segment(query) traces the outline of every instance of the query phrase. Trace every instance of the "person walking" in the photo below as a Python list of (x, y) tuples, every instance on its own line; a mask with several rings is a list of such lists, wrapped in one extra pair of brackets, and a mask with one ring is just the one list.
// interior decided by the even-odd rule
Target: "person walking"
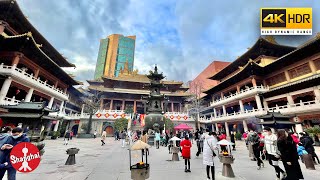
[(231, 150), (236, 151), (235, 144), (236, 146), (235, 141), (235, 136), (236, 132), (231, 131), (230, 136), (230, 141), (234, 144), (232, 145), (233, 149)]
[(260, 138), (256, 132), (254, 132), (251, 136), (251, 143), (253, 151), (254, 156), (257, 162), (257, 167), (258, 165), (257, 169), (260, 170), (261, 168), (261, 164), (263, 168), (264, 167), (264, 163), (263, 162), (260, 158), (260, 154), (262, 146), (261, 148), (260, 143)]
[[(191, 172), (190, 167), (191, 150), (192, 145), (190, 141), (188, 136), (185, 136), (184, 140), (180, 143), (180, 147), (182, 147), (182, 156), (185, 161), (185, 172)], [(187, 167), (188, 164), (188, 169)]]
[(285, 180), (295, 180), (304, 179), (298, 160), (299, 158), (297, 151), (296, 144), (293, 139), (285, 130), (281, 129), (277, 132), (278, 139), (277, 142), (278, 151), (279, 150), (281, 155), (280, 155), (287, 174), (287, 177), (283, 179)]
[(105, 145), (106, 143), (105, 142), (107, 133), (105, 132), (107, 131), (103, 131), (102, 135), (101, 136), (101, 141), (102, 145), (101, 146)]
[(70, 134), (70, 139), (71, 141), (74, 135), (73, 131), (71, 129)]
[(264, 152), (267, 153), (268, 160), (270, 165), (273, 166), (276, 172), (276, 174), (277, 180), (280, 180), (280, 176), (282, 172), (284, 178), (288, 175), (279, 167), (278, 163), (280, 159), (280, 157), (278, 153), (277, 142), (277, 136), (274, 134), (272, 132), (270, 127), (266, 127), (264, 128), (265, 136), (265, 141)]
[(126, 136), (125, 131), (121, 131), (120, 136), (122, 147), (123, 149), (125, 146), (125, 140)]
[[(143, 135), (141, 137), (141, 141), (148, 144), (148, 136), (146, 131), (143, 131)], [(146, 150), (147, 156), (148, 154), (149, 156), (149, 151), (147, 147)], [(145, 151), (143, 148), (142, 150), (143, 156), (145, 152), (143, 151)]]
[(94, 140), (96, 138), (97, 134), (97, 130), (95, 130), (93, 136), (94, 134)]
[[(218, 141), (216, 137), (216, 133), (214, 132), (210, 132), (208, 136), (205, 139), (204, 143), (203, 158), (203, 164), (207, 166), (206, 167), (207, 179), (210, 180), (210, 171), (211, 173), (212, 180), (216, 179), (215, 178), (215, 173), (214, 158), (216, 155), (217, 154), (213, 151), (217, 149), (217, 143)], [(211, 172), (210, 170), (211, 168)]]
[(197, 145), (197, 149), (198, 149), (196, 154), (196, 158), (197, 156), (198, 158), (201, 153), (201, 145), (200, 138), (202, 134), (202, 131), (197, 130), (197, 132), (195, 134), (195, 138)]
[(68, 130), (66, 130), (64, 138), (65, 143), (64, 141), (64, 145), (68, 145), (68, 143), (70, 139), (70, 131)]
[(155, 134), (156, 148), (157, 149), (159, 149), (160, 141), (161, 137), (160, 139), (160, 134), (158, 130)]
[(30, 140), (27, 136), (27, 135), (23, 133), (23, 129), (18, 127), (17, 127), (12, 130), (12, 136), (8, 137), (7, 141), (1, 146), (1, 150), (2, 154), (0, 161), (0, 164), (8, 163), (4, 168), (0, 169), (0, 179), (3, 179), (5, 173), (7, 170), (7, 179), (10, 180), (15, 180), (16, 178), (16, 169), (13, 168), (10, 159), (10, 154), (13, 147), (20, 143), (25, 142), (30, 142)]

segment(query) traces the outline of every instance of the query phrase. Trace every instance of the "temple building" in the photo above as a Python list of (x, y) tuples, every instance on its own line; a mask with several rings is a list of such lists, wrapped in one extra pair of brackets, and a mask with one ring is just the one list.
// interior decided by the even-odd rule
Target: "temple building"
[[(72, 86), (80, 84), (62, 69), (62, 67), (75, 67), (75, 65), (67, 61), (35, 28), (27, 19), (19, 7), (16, 1), (12, 0), (1, 0), (0, 3), (0, 88), (0, 104), (9, 110), (6, 116), (10, 116), (11, 108), (34, 106), (32, 102), (44, 102), (43, 108), (52, 110), (57, 109), (61, 112), (69, 98), (69, 91)], [(58, 123), (52, 129), (58, 130)], [(75, 108), (75, 111), (79, 111), (79, 109)], [(42, 127), (41, 131), (46, 128)], [(18, 105), (23, 102), (23, 105)], [(56, 119), (62, 119), (60, 117)]]
[[(88, 87), (91, 93), (100, 93), (101, 100), (100, 109), (93, 118), (92, 131), (97, 130), (99, 134), (106, 129), (108, 136), (113, 134), (114, 123), (117, 119), (122, 117), (137, 121), (136, 128), (132, 127), (132, 129), (141, 129), (141, 125), (143, 125), (143, 120), (146, 113), (146, 100), (142, 97), (148, 96), (150, 92), (148, 86), (151, 82), (146, 75), (138, 73), (138, 70), (131, 70), (128, 60), (125, 64), (117, 77), (104, 76), (100, 79), (86, 81), (91, 85)], [(164, 80), (160, 82), (165, 86), (161, 89), (161, 93), (165, 95), (166, 101), (161, 103), (161, 107), (166, 117), (171, 119), (175, 125), (179, 125), (181, 123), (186, 123), (194, 127), (194, 123), (193, 119), (189, 118), (185, 104), (185, 99), (191, 95), (187, 92), (188, 88), (183, 85), (184, 82)], [(81, 123), (86, 123), (86, 118), (87, 114), (82, 113)], [(130, 126), (134, 126), (133, 121)]]
[(259, 38), (253, 46), (245, 53), (239, 57), (229, 65), (209, 78), (220, 82), (216, 85), (203, 93), (208, 94), (203, 98), (208, 101), (209, 106), (201, 110), (201, 123), (213, 129), (226, 131), (228, 136), (230, 131), (247, 131), (249, 128), (256, 129), (262, 128), (257, 125), (260, 121), (257, 117), (266, 115), (275, 112), (287, 117), (291, 117), (290, 122), (301, 122), (295, 125), (295, 130), (300, 133), (303, 129), (303, 126), (308, 126), (320, 123), (320, 39), (320, 34), (297, 47), (291, 47), (278, 44), (273, 37)]

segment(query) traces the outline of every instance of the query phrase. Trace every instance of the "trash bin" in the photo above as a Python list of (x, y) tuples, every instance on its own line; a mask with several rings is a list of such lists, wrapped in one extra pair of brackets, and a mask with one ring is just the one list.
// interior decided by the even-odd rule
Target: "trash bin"
[(67, 154), (69, 155), (67, 160), (65, 164), (66, 165), (72, 165), (76, 164), (75, 155), (76, 154), (80, 151), (79, 150), (78, 148), (70, 148), (66, 150)]
[(224, 164), (223, 165), (222, 175), (226, 177), (235, 177), (233, 170), (231, 166), (231, 165), (234, 161), (234, 160), (233, 156), (228, 155), (224, 156), (226, 155), (219, 155), (220, 162)]
[(131, 166), (131, 179), (136, 180), (144, 180), (149, 178), (150, 174), (150, 165), (145, 163), (144, 164), (140, 164), (138, 163), (136, 164)]

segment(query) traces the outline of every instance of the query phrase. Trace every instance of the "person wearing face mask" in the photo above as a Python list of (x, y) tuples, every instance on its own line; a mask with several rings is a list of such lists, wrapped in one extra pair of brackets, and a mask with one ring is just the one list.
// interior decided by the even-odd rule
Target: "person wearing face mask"
[(26, 134), (24, 134), (22, 128), (18, 127), (17, 127), (12, 130), (12, 136), (8, 137), (7, 141), (1, 146), (1, 152), (3, 152), (3, 154), (0, 160), (1, 160), (1, 164), (5, 162), (8, 162), (8, 164), (5, 168), (1, 169), (0, 170), (0, 178), (3, 179), (3, 176), (7, 170), (8, 180), (15, 180), (16, 178), (16, 171), (12, 166), (10, 162), (10, 153), (13, 147), (22, 142), (30, 142), (30, 141)]

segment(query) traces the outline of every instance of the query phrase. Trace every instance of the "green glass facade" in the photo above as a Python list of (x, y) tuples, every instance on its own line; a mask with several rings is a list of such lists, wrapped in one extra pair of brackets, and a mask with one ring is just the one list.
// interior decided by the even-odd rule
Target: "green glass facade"
[(133, 71), (134, 58), (135, 40), (127, 37), (121, 36), (119, 37), (119, 41), (117, 53), (116, 64), (114, 74), (116, 78), (119, 74), (121, 69), (124, 69), (125, 65), (125, 64), (128, 60), (128, 67), (129, 71)]
[(95, 70), (94, 79), (98, 79), (102, 77), (104, 75), (104, 71), (106, 62), (107, 51), (108, 47), (108, 41), (110, 40), (106, 39), (102, 39), (100, 42), (100, 44), (98, 56)]

